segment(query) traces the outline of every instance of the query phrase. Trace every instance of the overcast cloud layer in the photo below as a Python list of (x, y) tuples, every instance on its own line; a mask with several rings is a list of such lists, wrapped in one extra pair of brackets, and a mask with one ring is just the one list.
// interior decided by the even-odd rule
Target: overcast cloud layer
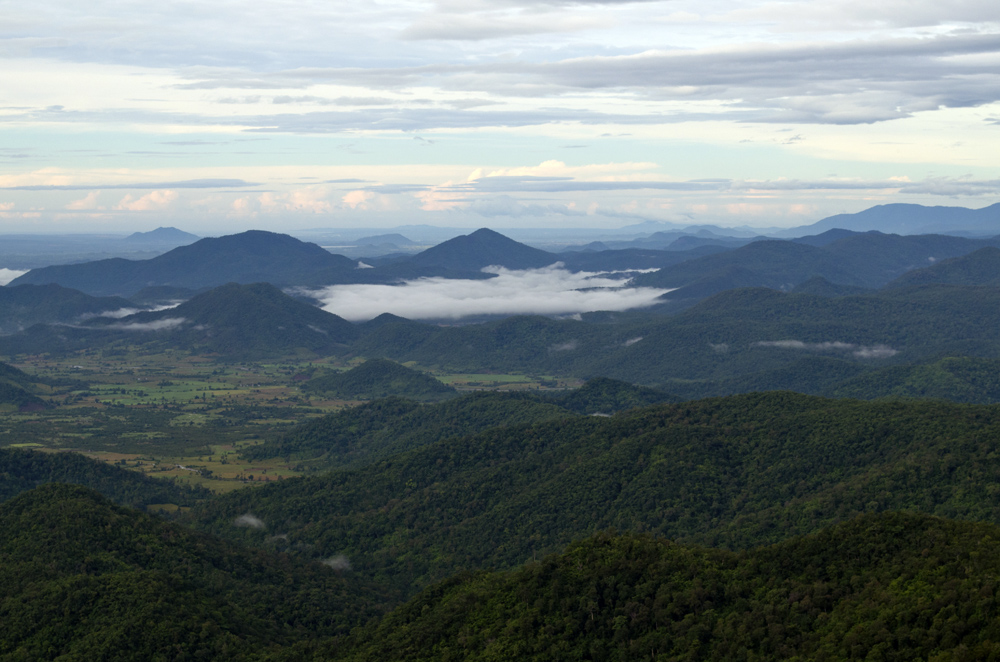
[(433, 278), (415, 280), (399, 285), (342, 285), (332, 286), (311, 294), (322, 302), (322, 308), (351, 321), (366, 321), (384, 313), (389, 313), (410, 319), (457, 319), (476, 316), (524, 314), (567, 315), (593, 311), (619, 311), (653, 305), (658, 297), (670, 290), (647, 288), (622, 288), (623, 281), (610, 275), (576, 273), (554, 266), (541, 269), (516, 271), (493, 267), (485, 270), (498, 275), (494, 278), (483, 280), (465, 280)]
[(522, 0), (354, 1), (147, 3), (0, 0), (4, 22), (0, 43), (0, 231), (132, 231), (168, 224), (204, 235), (258, 227), (281, 230), (431, 223), (464, 227), (523, 225), (617, 227), (644, 220), (784, 227), (888, 202), (985, 206), (1000, 198), (1000, 13), (994, 0), (783, 1), (717, 0)]

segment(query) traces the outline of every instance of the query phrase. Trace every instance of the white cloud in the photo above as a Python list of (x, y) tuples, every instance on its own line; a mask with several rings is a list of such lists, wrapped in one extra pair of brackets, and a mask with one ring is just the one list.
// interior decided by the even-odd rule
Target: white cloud
[(188, 321), (184, 318), (166, 318), (164, 319), (144, 323), (138, 322), (110, 325), (104, 328), (117, 330), (146, 332), (153, 331), (169, 330), (177, 328)]
[(336, 555), (326, 559), (322, 560), (321, 563), (337, 571), (348, 571), (352, 569), (350, 561), (345, 555)]
[(648, 288), (622, 288), (623, 281), (606, 275), (569, 272), (558, 265), (541, 269), (515, 271), (492, 267), (484, 271), (497, 274), (495, 278), (483, 280), (454, 280), (439, 278), (420, 279), (399, 285), (335, 285), (313, 293), (324, 309), (352, 321), (368, 320), (386, 312), (412, 319), (457, 319), (471, 316), (525, 314), (562, 315), (599, 310), (623, 310), (653, 305), (667, 290)]
[(16, 278), (28, 272), (27, 270), (21, 271), (4, 268), (0, 268), (0, 286), (4, 286), (6, 285)]
[(128, 193), (115, 207), (116, 210), (139, 211), (155, 211), (165, 209), (178, 199), (178, 192), (171, 190), (158, 190), (137, 198)]
[(67, 204), (65, 208), (68, 210), (93, 210), (98, 209), (98, 199), (100, 192), (98, 191), (92, 191), (83, 198), (73, 201)]
[(266, 528), (265, 522), (259, 518), (248, 512), (235, 518), (232, 525), (239, 527), (262, 529)]
[(886, 345), (862, 346), (856, 344), (837, 341), (831, 341), (812, 343), (796, 340), (782, 340), (778, 341), (762, 341), (755, 343), (755, 346), (797, 350), (849, 353), (858, 358), (869, 359), (889, 358), (899, 353), (898, 351)]

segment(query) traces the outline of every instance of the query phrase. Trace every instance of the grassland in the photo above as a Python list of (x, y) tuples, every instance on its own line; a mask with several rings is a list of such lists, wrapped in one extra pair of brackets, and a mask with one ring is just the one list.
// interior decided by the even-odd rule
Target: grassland
[[(347, 370), (363, 360), (311, 359), (291, 357), (283, 361), (235, 364), (179, 351), (150, 354), (117, 349), (105, 352), (89, 350), (65, 357), (33, 356), (20, 358), (12, 364), (28, 373), (49, 380), (39, 395), (52, 407), (38, 412), (0, 411), (0, 446), (24, 447), (55, 452), (72, 451), (164, 479), (202, 485), (218, 493), (301, 475), (304, 468), (278, 460), (244, 461), (240, 450), (286, 431), (290, 426), (358, 403), (354, 401), (323, 399), (298, 388), (318, 370)], [(437, 378), (461, 391), (486, 390), (545, 390), (577, 387), (580, 382), (543, 375), (505, 374), (433, 374)]]

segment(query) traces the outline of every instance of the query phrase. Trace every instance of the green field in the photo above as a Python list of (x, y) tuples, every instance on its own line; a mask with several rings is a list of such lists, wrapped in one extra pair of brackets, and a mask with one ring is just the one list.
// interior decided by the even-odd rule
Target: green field
[[(334, 400), (303, 392), (299, 387), (318, 370), (344, 371), (363, 361), (328, 359), (302, 361), (291, 356), (287, 361), (235, 364), (175, 351), (152, 354), (117, 349), (106, 352), (88, 350), (62, 358), (42, 356), (24, 358), (12, 364), (29, 374), (48, 381), (37, 394), (52, 407), (36, 412), (0, 411), (0, 446), (77, 452), (153, 476), (184, 483), (199, 484), (219, 493), (303, 474), (302, 467), (277, 460), (247, 462), (241, 458), (241, 449), (283, 433), (294, 425), (343, 408), (358, 405), (358, 401)], [(524, 374), (454, 374), (429, 371), (435, 378), (462, 391), (493, 390), (561, 390), (579, 386), (579, 380)], [(422, 370), (422, 366), (411, 363), (406, 366)]]

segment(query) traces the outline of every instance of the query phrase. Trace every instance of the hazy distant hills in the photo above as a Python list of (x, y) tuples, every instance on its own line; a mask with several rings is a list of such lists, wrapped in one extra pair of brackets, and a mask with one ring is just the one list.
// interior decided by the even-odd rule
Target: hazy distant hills
[(135, 243), (160, 244), (184, 245), (192, 243), (200, 239), (197, 235), (185, 232), (173, 227), (160, 227), (154, 230), (146, 232), (136, 232), (125, 238), (125, 241)]
[(206, 238), (189, 245), (176, 248), (152, 259), (135, 261), (120, 258), (80, 264), (56, 266), (34, 269), (13, 281), (10, 285), (58, 283), (95, 295), (129, 295), (153, 285), (199, 289), (234, 282), (240, 283), (269, 282), (278, 285), (295, 285), (309, 282), (313, 274), (322, 271), (348, 274), (356, 269), (358, 263), (345, 257), (334, 255), (314, 244), (303, 242), (286, 235), (261, 231), (248, 232), (217, 238)]
[(913, 204), (892, 204), (876, 206), (854, 214), (841, 214), (825, 218), (811, 225), (798, 227), (781, 232), (781, 236), (811, 235), (834, 229), (843, 229), (861, 232), (875, 231), (898, 234), (964, 233), (969, 235), (990, 236), (1000, 234), (1000, 203), (980, 209), (938, 206), (930, 207)]
[(120, 297), (93, 297), (76, 290), (54, 284), (45, 285), (25, 285), (0, 287), (0, 335), (7, 335), (19, 332), (35, 324), (44, 323), (78, 323), (90, 317), (136, 307), (133, 303)]
[(999, 242), (995, 239), (979, 240), (941, 235), (904, 236), (877, 232), (855, 233), (830, 232), (815, 242), (760, 240), (732, 250), (695, 258), (662, 268), (656, 272), (637, 276), (633, 281), (636, 285), (677, 289), (663, 296), (666, 300), (692, 302), (723, 291), (743, 287), (765, 287), (781, 290), (790, 290), (818, 276), (831, 283), (858, 288), (879, 288), (909, 271), (931, 265), (943, 259), (964, 255)]

